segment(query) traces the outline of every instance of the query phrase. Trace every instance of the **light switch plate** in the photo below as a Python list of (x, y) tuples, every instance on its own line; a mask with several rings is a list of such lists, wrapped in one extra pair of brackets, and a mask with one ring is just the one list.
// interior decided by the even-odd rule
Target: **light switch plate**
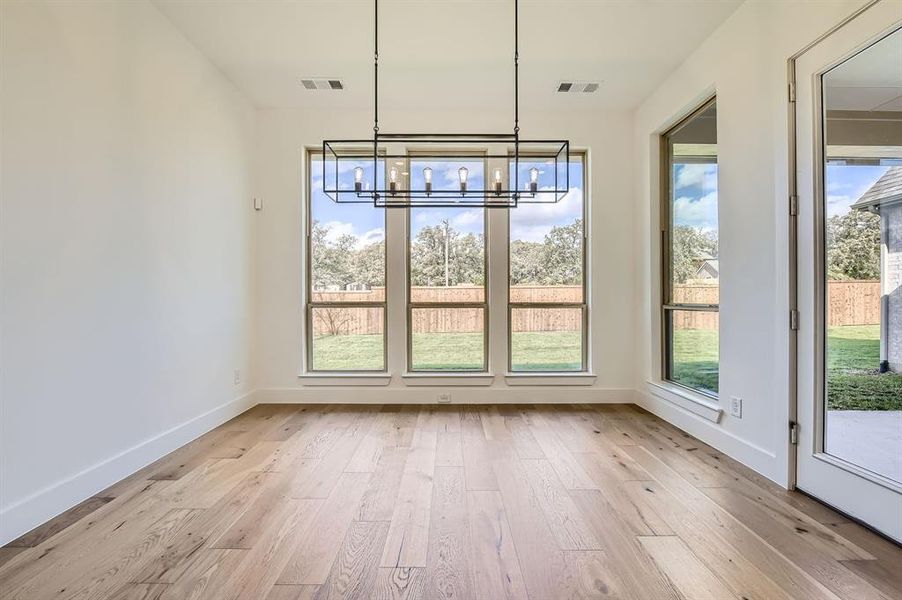
[(730, 413), (733, 417), (742, 418), (742, 400), (740, 397), (732, 396), (731, 398)]

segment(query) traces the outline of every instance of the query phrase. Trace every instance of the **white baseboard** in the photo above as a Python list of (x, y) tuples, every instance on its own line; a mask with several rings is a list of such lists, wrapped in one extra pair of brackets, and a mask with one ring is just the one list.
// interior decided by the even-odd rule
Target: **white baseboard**
[(18, 537), (174, 450), (254, 406), (253, 393), (250, 392), (167, 430), (113, 456), (0, 509), (0, 546)]
[(634, 403), (711, 446), (782, 486), (787, 487), (788, 473), (781, 466), (775, 454), (733, 434), (711, 419), (652, 393), (635, 390)]
[(568, 403), (634, 403), (634, 390), (624, 388), (562, 387), (558, 388), (518, 386), (514, 388), (475, 387), (471, 388), (449, 387), (412, 388), (400, 387), (348, 388), (335, 387), (325, 388), (264, 388), (254, 391), (254, 401), (258, 404), (280, 403), (317, 404), (348, 403), (348, 397), (353, 398), (353, 403), (377, 404), (435, 404), (439, 394), (451, 393), (452, 404), (523, 404), (538, 403), (545, 404)]

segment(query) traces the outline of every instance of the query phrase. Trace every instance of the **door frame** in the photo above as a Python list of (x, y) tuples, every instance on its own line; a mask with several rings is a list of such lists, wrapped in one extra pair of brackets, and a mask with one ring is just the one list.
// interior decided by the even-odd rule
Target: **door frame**
[[(885, 28), (875, 28), (869, 23), (864, 23), (865, 42), (846, 45), (826, 63), (806, 72), (800, 97), (807, 104), (800, 106), (796, 97), (799, 86), (797, 69), (799, 61), (823, 42), (882, 1), (871, 0), (787, 60), (789, 172), (788, 182), (789, 220), (789, 252), (790, 360), (789, 453), (789, 482), (792, 490), (799, 484), (801, 462), (810, 460), (808, 470), (824, 469), (822, 475), (829, 476), (845, 472), (857, 480), (867, 480), (863, 485), (884, 486), (889, 494), (900, 493), (902, 486), (846, 461), (823, 452), (825, 375), (823, 367), (825, 357), (824, 336), (825, 302), (823, 219), (824, 129), (821, 117), (821, 87), (816, 84), (823, 74), (902, 27), (902, 19)], [(825, 497), (808, 488), (807, 493), (859, 520), (866, 502), (844, 502)], [(876, 519), (872, 525), (892, 537), (902, 540), (902, 532), (892, 520)], [(808, 169), (804, 175), (811, 178), (810, 187), (803, 190), (813, 192), (812, 199), (800, 196), (799, 169)], [(811, 419), (810, 432), (799, 427), (799, 413), (805, 407), (815, 411), (804, 416)], [(806, 386), (814, 400), (811, 407), (800, 397), (800, 386)], [(800, 211), (812, 211), (802, 219), (802, 227), (811, 227), (800, 235)], [(804, 158), (800, 160), (800, 143), (806, 145)], [(806, 360), (799, 352), (812, 353), (812, 360)], [(801, 252), (802, 239), (806, 245), (805, 252)], [(804, 140), (798, 141), (799, 134), (806, 136)], [(892, 3), (882, 2), (884, 8)]]

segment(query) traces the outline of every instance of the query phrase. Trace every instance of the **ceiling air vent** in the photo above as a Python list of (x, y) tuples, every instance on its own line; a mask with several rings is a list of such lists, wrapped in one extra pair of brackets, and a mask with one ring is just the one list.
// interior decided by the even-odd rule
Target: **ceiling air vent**
[(305, 89), (314, 91), (318, 90), (339, 91), (344, 89), (344, 84), (340, 79), (320, 78), (303, 78), (299, 81)]
[(592, 93), (598, 90), (600, 82), (560, 82), (557, 87), (557, 92), (566, 93)]

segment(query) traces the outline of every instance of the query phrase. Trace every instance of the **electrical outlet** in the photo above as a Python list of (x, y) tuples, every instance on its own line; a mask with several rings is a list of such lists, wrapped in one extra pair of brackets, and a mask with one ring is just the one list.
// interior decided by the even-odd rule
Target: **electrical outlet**
[(438, 395), (437, 399), (438, 403), (451, 403), (451, 394), (449, 393), (443, 393)]
[(236, 369), (233, 374), (233, 380), (235, 385), (239, 385), (241, 382), (241, 374), (240, 370)]
[(735, 396), (731, 397), (730, 413), (733, 417), (742, 418), (742, 398)]

